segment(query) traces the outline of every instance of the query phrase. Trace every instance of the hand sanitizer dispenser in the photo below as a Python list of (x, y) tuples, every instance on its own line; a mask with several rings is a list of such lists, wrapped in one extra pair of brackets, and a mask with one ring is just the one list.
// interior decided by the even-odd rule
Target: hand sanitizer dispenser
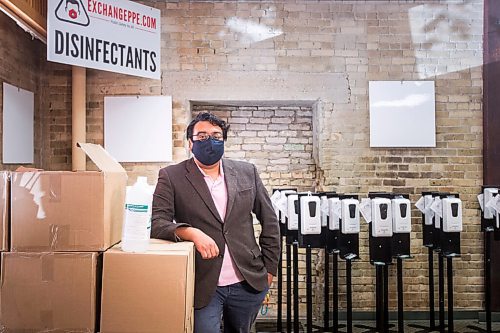
[[(281, 193), (280, 204), (282, 200), (284, 203), (284, 207), (280, 205), (280, 209), (286, 209), (286, 213), (288, 214), (288, 200), (286, 194), (289, 193), (296, 193), (296, 191), (294, 190), (281, 190)], [(286, 224), (286, 216), (285, 212), (281, 211), (280, 217), (280, 221), (282, 224)]]
[(301, 216), (300, 231), (302, 235), (316, 235), (321, 234), (321, 229), (322, 225), (320, 209), (321, 199), (317, 196), (300, 196), (300, 212)]
[(356, 234), (360, 232), (360, 222), (359, 201), (356, 199), (343, 199), (341, 202), (342, 211), (341, 215), (342, 221), (342, 228), (341, 232), (344, 234)]
[(320, 206), (321, 216), (321, 227), (327, 227), (328, 223), (328, 214), (329, 206), (328, 199), (326, 195), (324, 195), (320, 197), (321, 202)]
[(396, 198), (392, 200), (392, 206), (393, 228), (393, 233), (411, 233), (411, 217), (410, 200), (405, 198)]
[(287, 200), (288, 220), (288, 230), (298, 230), (298, 195), (296, 194), (292, 194), (287, 196)]
[(463, 228), (462, 217), (462, 201), (458, 198), (442, 198), (443, 212), (443, 223), (442, 228), (443, 232), (461, 232)]
[(341, 200), (337, 197), (331, 197), (333, 198), (328, 198), (329, 210), (329, 224), (328, 226), (331, 231), (339, 230), (340, 226), (341, 204)]
[(391, 200), (386, 198), (373, 198), (372, 201), (372, 237), (392, 237), (392, 219)]
[[(487, 219), (492, 219), (496, 217), (495, 210), (491, 207), (486, 207), (486, 203), (488, 203), (494, 196), (498, 195), (498, 188), (485, 188), (484, 191), (484, 201), (483, 205), (484, 209), (484, 218)], [(497, 219), (498, 221), (498, 216)]]

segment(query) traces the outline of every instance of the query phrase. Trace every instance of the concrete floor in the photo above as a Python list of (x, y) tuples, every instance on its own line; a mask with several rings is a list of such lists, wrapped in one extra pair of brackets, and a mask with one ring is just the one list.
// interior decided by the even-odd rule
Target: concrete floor
[[(476, 320), (456, 320), (454, 323), (454, 333), (469, 333), (486, 332), (486, 324), (483, 322), (480, 323)], [(430, 331), (424, 328), (430, 323), (427, 321), (410, 321), (405, 322), (404, 331), (406, 333), (426, 333)], [(367, 321), (358, 321), (354, 323), (353, 332), (356, 333), (365, 333), (376, 332), (375, 330), (371, 330), (370, 327), (375, 327), (375, 322)], [(266, 321), (258, 321), (255, 326), (255, 332), (259, 333), (276, 332), (276, 322)], [(496, 322), (492, 324), (492, 332), (500, 332), (500, 322)], [(391, 322), (391, 324), (396, 325), (391, 327), (391, 329), (387, 333), (397, 332), (397, 322)], [(467, 327), (470, 325), (480, 328), (478, 331)], [(338, 332), (346, 332), (346, 327), (341, 327)], [(300, 332), (307, 332), (302, 324)], [(323, 332), (321, 329), (314, 329), (313, 332)], [(282, 332), (287, 332), (285, 324)], [(412, 327), (412, 325), (419, 325), (423, 327)], [(448, 333), (447, 327), (444, 332)], [(431, 332), (440, 332), (438, 330)], [(332, 332), (331, 330), (326, 332)]]

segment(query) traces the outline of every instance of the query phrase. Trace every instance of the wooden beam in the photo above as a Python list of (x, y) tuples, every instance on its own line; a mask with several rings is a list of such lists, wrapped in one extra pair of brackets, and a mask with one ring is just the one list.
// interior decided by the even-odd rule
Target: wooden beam
[[(500, 184), (500, 95), (498, 92), (500, 89), (500, 1), (496, 0), (485, 0), (484, 5), (483, 74), (483, 185), (490, 185)], [(500, 240), (490, 242), (492, 243), (490, 248), (492, 257), (491, 266), (492, 289), (491, 291), (493, 311), (500, 311), (500, 297), (493, 297), (500, 294), (500, 270), (496, 268), (500, 266)]]
[(28, 28), (32, 29), (34, 31), (46, 40), (47, 36), (47, 19), (25, 1), (19, 0), (0, 0), (0, 8), (1, 8), (21, 22)]
[(84, 152), (76, 146), (78, 142), (86, 142), (86, 69), (82, 67), (74, 66), (72, 68), (72, 171), (81, 171), (86, 170), (86, 156)]

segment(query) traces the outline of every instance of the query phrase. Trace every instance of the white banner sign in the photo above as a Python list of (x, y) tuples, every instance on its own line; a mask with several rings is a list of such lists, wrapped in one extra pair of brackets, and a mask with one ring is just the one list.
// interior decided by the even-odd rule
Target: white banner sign
[(160, 79), (161, 70), (160, 61), (160, 55), (161, 15), (160, 10), (126, 0), (48, 0), (47, 43), (47, 57), (49, 61), (133, 75), (147, 78)]

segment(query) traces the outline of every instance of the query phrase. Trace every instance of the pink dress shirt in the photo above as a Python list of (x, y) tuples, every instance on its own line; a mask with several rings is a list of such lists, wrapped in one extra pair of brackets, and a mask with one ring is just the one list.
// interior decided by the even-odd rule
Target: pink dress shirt
[[(220, 167), (220, 172), (218, 178), (214, 180), (209, 176), (198, 166), (199, 169), (202, 174), (210, 192), (218, 212), (223, 222), (225, 217), (227, 205), (227, 189), (224, 177), (224, 174), (221, 160)], [(243, 281), (244, 279), (236, 266), (228, 249), (227, 245), (226, 243), (224, 253), (222, 266), (218, 281), (218, 286), (225, 286), (237, 283)]]

